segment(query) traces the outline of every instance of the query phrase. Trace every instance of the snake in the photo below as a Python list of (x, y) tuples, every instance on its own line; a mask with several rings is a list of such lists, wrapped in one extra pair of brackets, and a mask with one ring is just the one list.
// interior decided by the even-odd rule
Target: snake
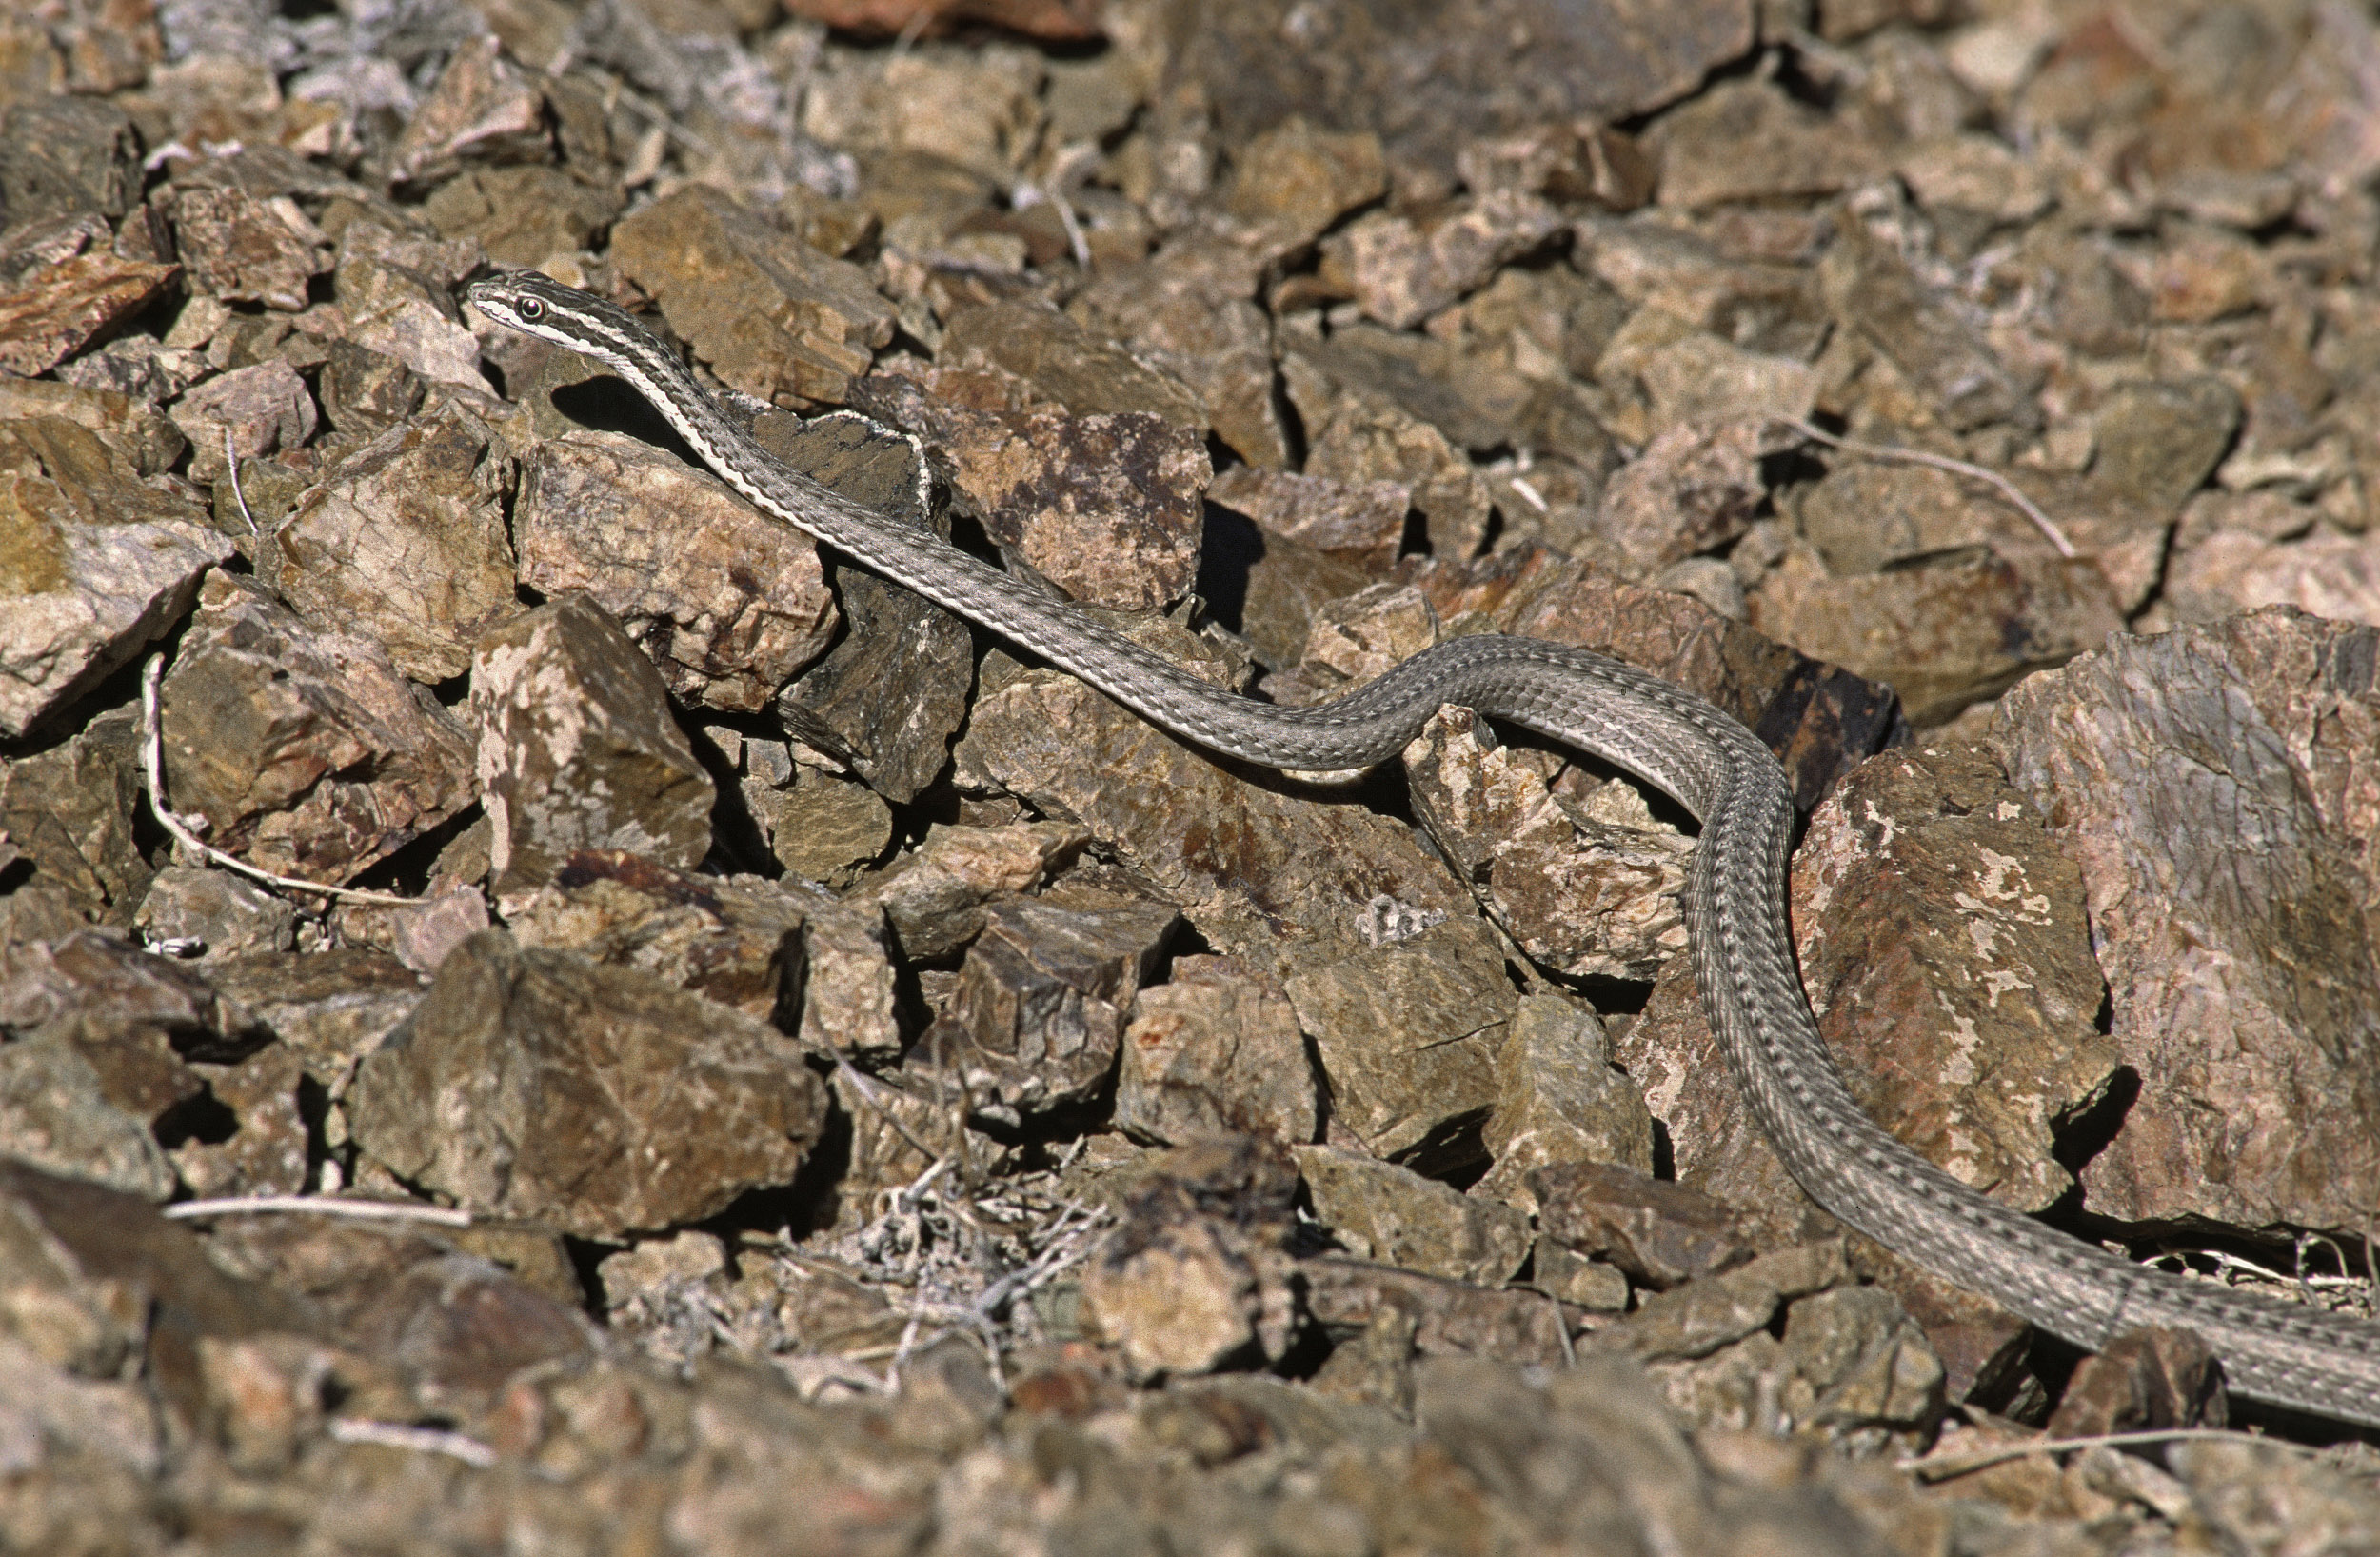
[(2233, 1395), (2366, 1427), (2380, 1427), (2380, 1325), (2138, 1263), (1986, 1198), (1902, 1144), (1865, 1113), (1842, 1079), (1804, 994), (1791, 938), (1785, 888), (1797, 813), (1777, 759), (1748, 727), (1695, 693), (1638, 669), (1588, 650), (1521, 636), (1462, 635), (1407, 658), (1335, 701), (1299, 709), (1264, 703), (1198, 678), (1036, 584), (1002, 571), (923, 530), (833, 491), (765, 452), (674, 351), (620, 306), (531, 270), (490, 272), (466, 285), (463, 296), (491, 322), (591, 358), (629, 383), (715, 473), (758, 509), (1073, 675), (1184, 743), (1234, 760), (1295, 771), (1365, 769), (1396, 757), (1442, 706), (1461, 706), (1576, 748), (1664, 791), (1694, 815), (1701, 828), (1681, 900), (1697, 995), (1732, 1074), (1772, 1147), (1799, 1187), (1835, 1218), (1944, 1281), (1980, 1294), (2038, 1327), (2090, 1352), (2145, 1327), (2193, 1331), (2220, 1361)]

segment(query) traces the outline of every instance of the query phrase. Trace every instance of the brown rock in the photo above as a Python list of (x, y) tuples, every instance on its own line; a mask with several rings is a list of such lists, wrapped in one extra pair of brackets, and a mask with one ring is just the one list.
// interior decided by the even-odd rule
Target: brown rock
[(1201, 495), (1212, 474), (1210, 458), (1197, 433), (1145, 413), (1079, 416), (1049, 409), (988, 411), (954, 405), (900, 379), (880, 376), (869, 384), (868, 409), (920, 435), (953, 467), (953, 488), (979, 513), (986, 532), (1003, 550), (1075, 598), (1121, 609), (1146, 610), (1168, 605), (1189, 589), (1198, 573)]
[(428, 383), (456, 386), (477, 396), (488, 392), (476, 340), (461, 321), (449, 288), (483, 262), (474, 244), (443, 245), (403, 237), (370, 221), (358, 220), (342, 232), (333, 293), (351, 343), (397, 360)]
[(42, 373), (98, 341), (121, 323), (143, 310), (180, 277), (180, 266), (119, 258), (110, 250), (97, 250), (30, 273), (0, 297), (0, 369), (26, 377)]
[(1537, 1198), (1538, 1224), (1548, 1238), (1578, 1253), (1604, 1257), (1641, 1284), (1658, 1291), (1743, 1264), (1755, 1254), (1742, 1219), (1727, 1205), (1683, 1186), (1653, 1179), (1642, 1170), (1597, 1161), (1575, 1161), (1538, 1169), (1529, 1182)]
[(555, 253), (591, 249), (595, 235), (619, 214), (618, 195), (553, 167), (467, 167), (460, 175), (440, 185), (424, 204), (423, 212), (444, 237), (474, 239), (495, 264), (532, 268)]
[(1531, 1177), (1536, 1170), (1583, 1162), (1611, 1164), (1650, 1174), (1653, 1165), (1652, 1122), (1640, 1088), (1612, 1065), (1612, 1048), (1592, 1010), (1583, 1004), (1549, 992), (1522, 996), (1496, 1062), (1498, 1094), (1482, 1134), (1496, 1166), (1470, 1191), (1534, 1213), (1540, 1210)]
[[(843, 762), (873, 789), (895, 803), (908, 803), (942, 775), (947, 766), (949, 742), (963, 718), (974, 679), (973, 636), (962, 620), (910, 591), (838, 563), (832, 577), (850, 625), (842, 641), (779, 696), (777, 715), (805, 742)], [(843, 495), (946, 537), (947, 517), (931, 508), (921, 451), (914, 442), (857, 414), (839, 413), (798, 422), (788, 417), (763, 417), (755, 434), (771, 452)]]
[(109, 1100), (103, 1077), (78, 1047), (54, 1031), (0, 1046), (0, 1138), (7, 1139), (10, 1155), (27, 1165), (158, 1203), (169, 1197), (176, 1186), (172, 1168), (145, 1122)]
[(986, 905), (996, 898), (1024, 893), (1043, 885), (1079, 856), (1091, 835), (1077, 824), (1050, 821), (994, 828), (935, 825), (918, 848), (902, 853), (854, 897), (882, 904), (904, 958), (914, 962), (935, 962), (956, 952), (982, 931)]
[(187, 441), (169, 420), (155, 413), (150, 401), (180, 392), (188, 381), (177, 383), (157, 394), (137, 396), (133, 392), (48, 380), (0, 379), (0, 420), (16, 421), (49, 416), (69, 421), (99, 435), (101, 442), (124, 456), (136, 475), (152, 476), (170, 469), (188, 449)]
[(1403, 1168), (1339, 1147), (1308, 1144), (1296, 1150), (1301, 1175), (1313, 1203), (1315, 1218), (1356, 1258), (1475, 1285), (1497, 1286), (1514, 1274), (1530, 1250), (1527, 1215), (1502, 1204), (1470, 1197)]
[(1393, 562), (1400, 547), (1411, 500), (1410, 488), (1392, 480), (1350, 484), (1315, 475), (1267, 469), (1254, 465), (1235, 467), (1218, 476), (1206, 494), (1208, 501), (1244, 515), (1267, 534), (1289, 540), (1370, 571), (1380, 571)]
[(231, 556), (230, 543), (204, 526), (196, 510), (186, 508), (130, 523), (79, 523), (74, 500), (105, 499), (111, 489), (93, 490), (73, 479), (85, 472), (50, 460), (28, 461), (0, 479), (0, 597), (10, 602), (0, 629), (0, 731), (20, 736), (129, 663), (185, 615), (205, 573)]
[(473, 660), (471, 702), (481, 732), (478, 764), (484, 804), (493, 823), (491, 885), (502, 899), (519, 899), (552, 878), (569, 855), (582, 848), (616, 848), (649, 857), (665, 868), (691, 868), (708, 852), (715, 787), (672, 717), (664, 685), (649, 662), (607, 613), (585, 595), (570, 595), (516, 619), (480, 643)]
[(542, 1218), (571, 1233), (606, 1238), (709, 1216), (744, 1189), (788, 1183), (818, 1136), (825, 1110), (824, 1088), (801, 1064), (797, 1048), (764, 1026), (629, 969), (600, 967), (565, 953), (520, 948), (491, 930), (449, 956), (421, 1006), (361, 1069), (350, 1103), (356, 1140), (392, 1171), (474, 1210)]
[(543, 93), (516, 64), (504, 57), (495, 35), (482, 34), (457, 49), (388, 154), (391, 184), (436, 185), (456, 173), (465, 160), (508, 163), (546, 161), (553, 152)]
[(1189, 956), (1175, 959), (1168, 983), (1141, 989), (1123, 1036), (1113, 1117), (1116, 1128), (1138, 1139), (1164, 1145), (1212, 1134), (1243, 1134), (1297, 1144), (1313, 1140), (1319, 1123), (1316, 1083), (1293, 1006), (1278, 982), (1226, 958)]
[(287, 195), (268, 202), (239, 190), (196, 188), (181, 191), (171, 206), (177, 249), (190, 291), (228, 302), (257, 302), (283, 312), (295, 313), (307, 308), (310, 279), (329, 269), (328, 240)]
[(1803, 984), (1861, 1105), (1897, 1137), (1973, 1188), (2023, 1210), (2046, 1209), (2070, 1188), (2073, 1177), (2054, 1156), (2058, 1130), (2101, 1099), (2118, 1066), (2117, 1048), (2095, 1027), (2106, 991), (2085, 922), (2082, 875), (2060, 853), (1989, 753), (1972, 747), (1928, 747), (1883, 753), (1856, 769), (1816, 811), (1795, 860), (1792, 908)]
[[(373, 633), (407, 676), (426, 685), (450, 680), (470, 669), (473, 644), (523, 611), (515, 597), (514, 553), (504, 517), (515, 469), (503, 442), (487, 424), (459, 404), (447, 402), (430, 416), (387, 431), (333, 468), (299, 503), (274, 535), (273, 563), (267, 574), (282, 595), (313, 622), (354, 624)], [(531, 586), (558, 592), (558, 586), (531, 578)]]
[(1409, 329), (1484, 284), (1498, 268), (1544, 245), (1564, 225), (1558, 212), (1545, 200), (1522, 190), (1490, 190), (1458, 207), (1421, 218), (1386, 211), (1369, 213), (1322, 244), (1325, 276), (1341, 274), (1363, 313), (1394, 329)]
[(2193, 1214), (2242, 1224), (2355, 1228), (2380, 1190), (2380, 1147), (2364, 1125), (2380, 1103), (2370, 1061), (2380, 957), (2366, 910), (2377, 894), (2371, 840), (2380, 830), (2367, 758), (2375, 727), (2370, 629), (2319, 621), (2281, 609), (2149, 639), (2112, 638), (2106, 649), (2010, 694), (1993, 735), (2015, 788), (2047, 813), (2055, 844), (2081, 867), (2095, 952), (2109, 981), (2114, 1044), (2141, 1086), (2115, 1139), (2087, 1166), (2083, 1184), (2092, 1208), (2130, 1221)]
[(1224, 196), (1226, 210), (1237, 219), (1274, 230), (1285, 245), (1309, 243), (1349, 212), (1380, 198), (1388, 190), (1388, 174), (1378, 137), (1367, 131), (1334, 133), (1319, 130), (1301, 115), (1294, 115), (1245, 142), (1238, 150)]
[(977, 1112), (1004, 1122), (1085, 1099), (1112, 1076), (1139, 986), (1149, 977), (1179, 919), (1172, 906), (1069, 882), (1038, 896), (992, 905), (962, 964), (946, 1010), (920, 1043), (923, 1053), (959, 1079)]
[(692, 185), (621, 222), (614, 231), (611, 254), (623, 272), (654, 295), (697, 353), (731, 387), (763, 399), (796, 405), (843, 402), (852, 380), (868, 371), (872, 352), (889, 343), (894, 325), (894, 308), (874, 290), (863, 270), (778, 231), (716, 190)]
[(1383, 395), (1349, 388), (1329, 368), (1299, 352), (1282, 362), (1283, 383), (1305, 429), (1309, 444), (1306, 473), (1350, 484), (1393, 481), (1408, 487), (1412, 507), (1424, 516), (1434, 554), (1456, 561), (1474, 555), (1485, 542), (1490, 507), (1485, 483), (1444, 433)]
[(312, 438), (320, 420), (311, 391), (287, 360), (274, 358), (210, 378), (185, 393), (168, 413), (193, 448), (191, 473), (198, 480), (218, 480), (226, 474), (225, 435), (228, 431), (233, 455), (244, 459), (299, 448)]
[(1694, 208), (1731, 202), (1830, 194), (1863, 182), (1878, 170), (1873, 151), (1846, 127), (1796, 104), (1781, 88), (1764, 81), (1737, 80), (1721, 83), (1661, 119), (1654, 140), (1662, 159), (1659, 196), (1662, 205)]
[(1450, 708), (1438, 713), (1404, 754), (1414, 808), (1435, 843), (1529, 956), (1551, 970), (1576, 977), (1650, 979), (1666, 960), (1684, 951), (1685, 932), (1677, 905), (1692, 846), (1674, 831), (1654, 827), (1649, 813), (1638, 820), (1561, 804), (1537, 772), (1510, 749), (1491, 746), (1495, 734), (1469, 709)]
[(472, 798), (468, 737), (454, 715), (401, 676), (377, 644), (361, 638), (315, 632), (248, 582), (218, 574), (202, 589), (198, 612), (162, 686), (162, 731), (168, 791), (177, 810), (205, 820), (209, 841), (274, 872), (344, 883), (455, 813)]
[(1017, 302), (994, 301), (959, 312), (946, 321), (936, 360), (946, 367), (993, 366), (1028, 382), (1039, 399), (1080, 415), (1146, 413), (1201, 434), (1208, 417), (1197, 395), (1180, 381), (1139, 361), (1121, 347), (1093, 333), (1057, 309)]
[(1290, 462), (1288, 436), (1275, 404), (1272, 321), (1253, 301), (1264, 252), (1218, 237), (1185, 236), (1136, 264), (1101, 268), (1067, 305), (1069, 314), (1126, 344), (1136, 355), (1162, 369), (1195, 391), (1213, 433), (1253, 465), (1278, 469)]
[(1411, 937), (1298, 973), (1284, 981), (1302, 1028), (1315, 1046), (1332, 1100), (1332, 1124), (1366, 1152), (1427, 1170), (1449, 1170), (1476, 1162), (1484, 1154), (1476, 1132), (1497, 1099), (1495, 1060), (1516, 1003), (1500, 952), (1477, 919), (1452, 919)]
[[(965, 788), (1001, 788), (1028, 800), (1042, 813), (1070, 817), (1116, 848), (1121, 861), (1174, 899), (1213, 948), (1275, 972), (1288, 948), (1308, 946), (1326, 956), (1358, 948), (1357, 920), (1374, 898), (1384, 894), (1416, 908), (1470, 912), (1468, 898), (1414, 843), (1409, 829), (1362, 809), (1306, 799), (1276, 783), (1251, 783), (1060, 672), (1003, 669), (993, 664), (954, 756), (958, 782)], [(1221, 651), (1167, 622), (1133, 625), (1143, 642), (1211, 679), (1225, 680), (1231, 666)]]
[(2052, 1438), (2069, 1438), (2172, 1428), (2222, 1427), (2228, 1424), (2228, 1403), (2220, 1362), (2193, 1331), (2147, 1328), (2126, 1331), (2079, 1364), (2047, 1427)]
[[(20, 899), (53, 890), (75, 905), (74, 921), (106, 916), (118, 925), (141, 902), (153, 871), (135, 842), (135, 819), (142, 793), (137, 724), (127, 711), (97, 717), (75, 736), (45, 751), (14, 759), (0, 770), (0, 825), (18, 859), (30, 864), (32, 878), (17, 883), (11, 895)], [(50, 937), (25, 934), (6, 938), (47, 939)]]
[(815, 542), (754, 509), (718, 478), (617, 433), (576, 431), (537, 444), (526, 460), (513, 526), (521, 548), (521, 582), (549, 596), (583, 590), (648, 652), (676, 698), (747, 713), (760, 709), (832, 642), (840, 621)]
[(1969, 705), (1995, 695), (2033, 670), (2057, 665), (2095, 646), (2122, 626), (2109, 584), (2093, 564), (2084, 560), (1954, 556), (1951, 560), (1882, 573), (1829, 578), (1804, 559), (1792, 555), (1750, 595), (1752, 625), (1816, 659), (1831, 661), (1894, 689), (1913, 722), (1921, 727), (1943, 722)]
[(1838, 220), (1835, 241), (1818, 269), (1818, 283), (1843, 329), (1859, 333), (1894, 365), (1949, 429), (1967, 430), (1997, 422), (2036, 423), (2039, 415), (2027, 388), (2014, 377), (1977, 327), (1955, 303), (1931, 292), (1900, 255), (1854, 220)]
[(967, 23), (986, 24), (1050, 42), (1081, 42), (1100, 38), (1100, 7), (1092, 0), (790, 0), (786, 13), (821, 22), (835, 28), (876, 36), (935, 36)]

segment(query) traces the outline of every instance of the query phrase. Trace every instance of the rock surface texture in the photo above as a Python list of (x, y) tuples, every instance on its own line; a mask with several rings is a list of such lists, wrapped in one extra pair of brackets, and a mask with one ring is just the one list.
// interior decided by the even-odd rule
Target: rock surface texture
[(485, 267), (535, 268), (636, 312), (777, 459), (1084, 610), (1206, 683), (1285, 707), (1325, 704), (1438, 644), (1501, 631), (1607, 652), (1695, 689), (1775, 752), (1802, 814), (1789, 885), (1799, 971), (1846, 1084), (1887, 1130), (1983, 1195), (2147, 1264), (2372, 1318), (2380, 1092), (2380, 20), (2340, 0), (48, 0), (0, 8), (0, 1552), (85, 1557), (1132, 1553), (2349, 1557), (2380, 1530), (2380, 1454), (2329, 1423), (2236, 1407), (2206, 1337), (2133, 1328), (2082, 1358), (1835, 1223), (1792, 1182), (1737, 1093), (1696, 996), (1680, 904), (1697, 828), (1675, 803), (1593, 760), (1453, 707), (1376, 771), (1284, 774), (1220, 760), (752, 507), (601, 365), (486, 321), (461, 298)]

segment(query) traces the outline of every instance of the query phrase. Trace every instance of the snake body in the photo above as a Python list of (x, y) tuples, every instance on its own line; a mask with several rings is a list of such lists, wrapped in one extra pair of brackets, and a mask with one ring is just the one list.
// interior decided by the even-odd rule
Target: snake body
[(1683, 906), (1700, 1000), (1733, 1073), (1773, 1146), (1797, 1183), (1833, 1215), (1944, 1279), (1985, 1295), (2047, 1331), (2092, 1350), (2141, 1326), (2192, 1329), (2221, 1357), (2233, 1393), (2345, 1421), (2380, 1427), (2380, 1326), (2142, 1267), (1986, 1199), (1904, 1147), (1867, 1116), (1845, 1087), (1807, 1006), (1789, 937), (1784, 891), (1795, 813), (1782, 769), (1752, 731), (1696, 694), (1596, 653), (1531, 639), (1488, 635), (1459, 638), (1415, 656), (1331, 704), (1299, 709), (1264, 705), (1206, 684), (1062, 603), (939, 541), (808, 480), (761, 449), (666, 349), (622, 309), (533, 272), (506, 272), (473, 282), (465, 294), (490, 320), (597, 359), (631, 383), (715, 471), (761, 509), (1070, 672), (1179, 738), (1249, 763), (1305, 770), (1362, 768), (1396, 756), (1441, 705), (1462, 705), (1577, 747), (1663, 788), (1702, 823)]

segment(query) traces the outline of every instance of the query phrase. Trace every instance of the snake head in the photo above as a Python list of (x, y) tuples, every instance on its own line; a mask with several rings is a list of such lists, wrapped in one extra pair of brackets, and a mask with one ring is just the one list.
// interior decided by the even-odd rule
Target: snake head
[(650, 346), (651, 334), (620, 308), (589, 292), (562, 284), (536, 270), (497, 271), (467, 284), (463, 290), (464, 298), (495, 323), (585, 353), (605, 358)]

